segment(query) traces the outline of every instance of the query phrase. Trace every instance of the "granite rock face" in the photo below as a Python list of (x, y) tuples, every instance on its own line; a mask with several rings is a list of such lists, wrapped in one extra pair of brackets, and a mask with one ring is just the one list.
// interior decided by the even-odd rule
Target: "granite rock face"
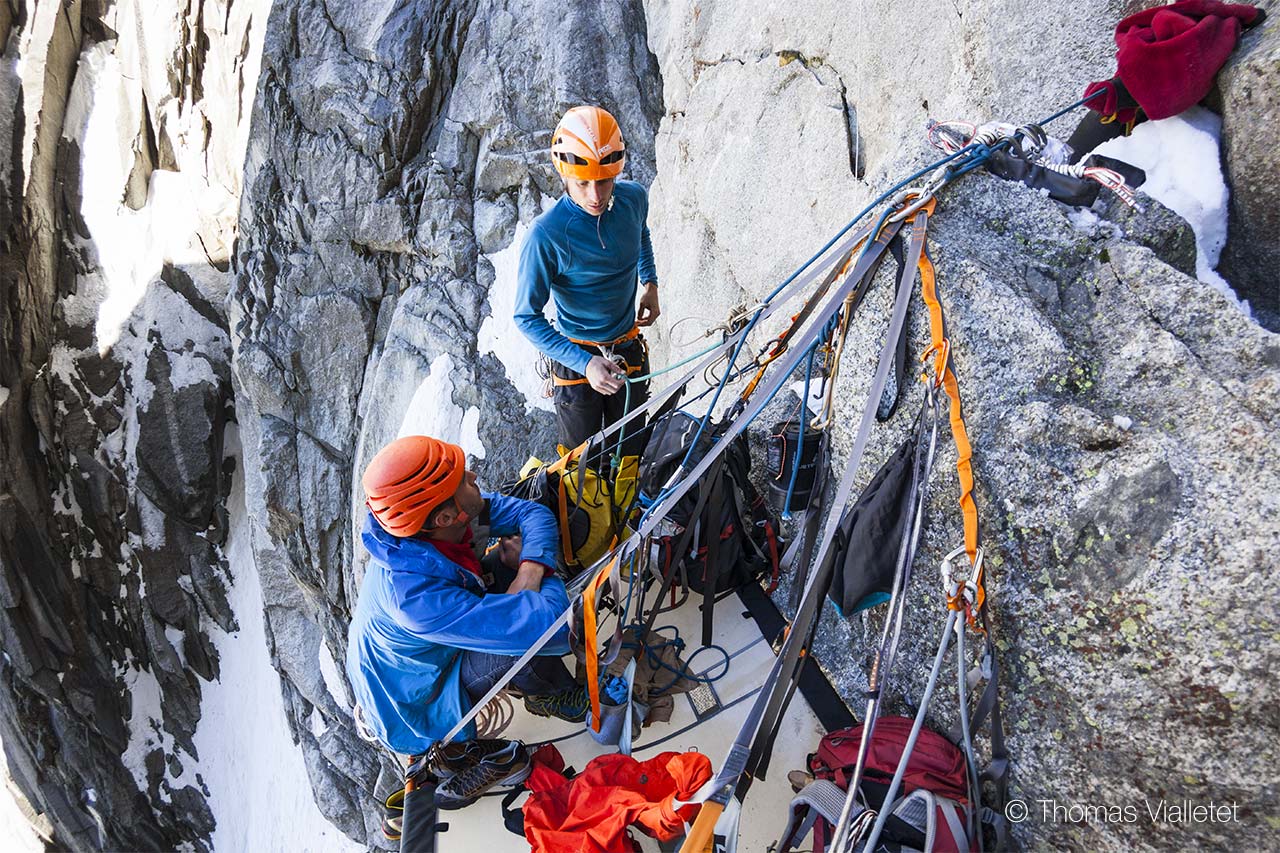
[[(1084, 214), (979, 172), (948, 187), (940, 197), (929, 235), (971, 439), (994, 629), (1003, 668), (1002, 697), (1012, 756), (1012, 795), (1027, 801), (1138, 807), (1133, 823), (1031, 819), (1015, 828), (1016, 839), (1033, 849), (1224, 849), (1252, 845), (1276, 814), (1274, 683), (1277, 650), (1274, 578), (1265, 570), (1279, 558), (1277, 476), (1269, 448), (1277, 444), (1280, 340), (1194, 278), (1194, 244), (1184, 222), (1148, 198), (1137, 213), (1106, 199)], [(839, 7), (858, 22), (848, 31), (813, 23), (838, 20), (836, 7), (815, 3), (738, 7), (649, 2), (650, 42), (662, 69), (667, 108), (658, 139), (652, 225), (667, 314), (705, 328), (765, 296), (874, 195), (935, 157), (923, 137), (924, 117), (1029, 120), (1070, 101), (1111, 62), (1107, 3), (1075, 10), (1069, 47), (1030, 64), (1004, 38), (1040, 27), (1037, 9), (1004, 5), (999, 17), (962, 2), (916, 11), (911, 28)], [(944, 426), (890, 709), (911, 715), (924, 684), (945, 616), (936, 566), (961, 539), (954, 452)], [(835, 471), (842, 467), (870, 380), (892, 297), (885, 271), (852, 327), (836, 392)], [(825, 612), (816, 655), (851, 706), (860, 708), (881, 614), (847, 621)], [(1239, 822), (1177, 826), (1148, 819), (1145, 802), (1238, 803)], [(905, 434), (922, 395), (914, 387), (893, 420), (875, 430), (858, 482), (864, 484)], [(695, 332), (670, 326), (653, 336), (657, 364), (696, 350)], [(1273, 137), (1265, 113), (1237, 106), (1235, 136)], [(932, 707), (931, 721), (944, 730), (955, 722), (953, 689), (948, 684)], [(913, 351), (927, 346), (927, 323), (918, 300), (910, 318)], [(773, 406), (762, 426), (796, 411), (793, 397)], [(1275, 45), (1264, 36), (1241, 60)]]
[(0, 357), (0, 542), (3, 739), (8, 767), (39, 832), (61, 850), (206, 848), (213, 823), (194, 741), (204, 685), (218, 678), (219, 662), (209, 632), (237, 627), (226, 594), (226, 500), (230, 469), (224, 465), (223, 434), (232, 412), (229, 339), (223, 306), (250, 102), (262, 19), (254, 4), (66, 3), (28, 4), (17, 17), (4, 16), (4, 173), (0, 194), (5, 252), (0, 274), (0, 313), (5, 331)]
[(1223, 162), (1231, 193), (1228, 237), (1220, 269), (1243, 298), (1249, 299), (1258, 320), (1272, 330), (1280, 330), (1280, 248), (1274, 236), (1280, 228), (1280, 189), (1278, 184), (1275, 129), (1280, 126), (1280, 25), (1274, 8), (1262, 24), (1245, 33), (1235, 54), (1220, 73), (1211, 103), (1223, 116)]
[[(207, 848), (212, 822), (195, 747), (202, 692), (220, 671), (210, 633), (237, 625), (227, 601), (225, 425), (238, 420), (248, 515), (262, 587), (269, 648), (320, 811), (354, 840), (381, 845), (373, 798), (391, 788), (398, 770), (355, 734), (342, 670), (350, 612), (364, 570), (358, 474), (380, 445), (411, 430), (459, 441), (490, 488), (553, 444), (553, 423), (527, 348), (510, 322), (516, 256), (524, 227), (562, 191), (546, 155), (552, 126), (568, 105), (599, 102), (617, 114), (628, 139), (628, 176), (649, 186), (664, 316), (650, 336), (656, 365), (687, 355), (700, 331), (766, 294), (870, 198), (932, 158), (922, 136), (926, 118), (1038, 120), (1113, 69), (1112, 24), (1133, 5), (1094, 0), (1072, 6), (930, 0), (907, 11), (875, 3), (634, 1), (607, 4), (453, 0), (375, 4), (304, 1), (144, 4), (71, 1), (0, 9), (0, 326), (0, 730), (10, 771), (43, 835), (67, 850)], [(1194, 240), (1180, 219), (1149, 200), (1138, 213), (1104, 201), (1086, 215), (978, 173), (942, 195), (930, 233), (972, 440), (1017, 797), (1063, 803), (1237, 802), (1241, 822), (1194, 826), (1026, 821), (1015, 833), (1030, 848), (1103, 849), (1252, 846), (1274, 822), (1276, 599), (1280, 484), (1267, 449), (1277, 446), (1280, 341), (1194, 279)], [(1224, 162), (1234, 195), (1223, 272), (1274, 328), (1275, 21), (1271, 21), (1246, 37), (1220, 80)], [(926, 523), (893, 710), (912, 711), (943, 621), (934, 567), (959, 539), (953, 452), (943, 436)], [(854, 325), (837, 395), (836, 464), (848, 450), (890, 296), (881, 281)], [(857, 702), (879, 614), (848, 623), (826, 612), (817, 655), (847, 700)], [(901, 437), (921, 392), (910, 388), (900, 414), (873, 434), (862, 481)], [(926, 325), (914, 308), (911, 347), (923, 348)], [(942, 696), (933, 722), (951, 724), (953, 699)]]
[[(645, 44), (643, 13), (638, 3), (580, 5), (568, 16), (551, 3), (479, 2), (410, 3), (388, 10), (302, 0), (273, 7), (246, 170), (234, 290), (229, 300), (238, 416), (244, 442), (248, 501), (273, 648), (322, 811), (351, 837), (382, 844), (372, 796), (389, 788), (397, 772), (387, 758), (357, 739), (350, 716), (350, 695), (333, 696), (317, 671), (321, 644), (337, 662), (345, 659), (347, 625), (362, 574), (360, 471), (380, 446), (406, 431), (427, 432), (463, 443), (472, 463), (492, 487), (512, 475), (528, 454), (554, 446), (550, 414), (525, 400), (509, 377), (519, 365), (504, 365), (478, 341), (518, 334), (492, 305), (513, 294), (513, 265), (496, 255), (511, 248), (518, 222), (528, 222), (561, 187), (545, 154), (558, 114), (581, 101), (610, 105), (628, 130), (630, 175), (647, 183), (652, 179), (653, 139), (662, 103), (657, 67)], [(304, 722), (318, 709), (328, 733), (316, 740)], [(506, 331), (481, 332), (498, 319)]]

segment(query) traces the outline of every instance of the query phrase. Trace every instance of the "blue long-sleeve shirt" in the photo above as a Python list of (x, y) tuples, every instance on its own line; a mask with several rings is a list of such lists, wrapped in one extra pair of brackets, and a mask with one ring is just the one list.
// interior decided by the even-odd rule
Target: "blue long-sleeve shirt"
[[(592, 354), (570, 340), (612, 341), (628, 332), (634, 324), (637, 281), (657, 283), (650, 232), (647, 225), (648, 201), (646, 189), (639, 183), (619, 180), (614, 184), (613, 208), (596, 217), (579, 208), (566, 194), (534, 221), (520, 255), (515, 323), (538, 350), (576, 372), (584, 373)], [(542, 314), (549, 297), (554, 297), (559, 331)]]
[[(372, 729), (384, 743), (400, 754), (419, 754), (447, 733), (471, 707), (460, 680), (460, 657), (463, 649), (516, 656), (524, 653), (569, 606), (564, 584), (556, 577), (545, 577), (539, 591), (526, 590), (515, 594), (489, 594), (475, 574), (449, 560), (426, 539), (395, 537), (383, 530), (369, 513), (360, 537), (371, 556), (350, 626), (346, 668), (355, 697)], [(488, 493), (490, 534), (522, 533), (522, 559), (555, 566), (559, 555), (558, 528), (552, 511), (534, 502)], [(539, 653), (557, 655), (568, 653), (568, 630), (563, 627)], [(467, 727), (464, 737), (474, 737), (474, 726)]]

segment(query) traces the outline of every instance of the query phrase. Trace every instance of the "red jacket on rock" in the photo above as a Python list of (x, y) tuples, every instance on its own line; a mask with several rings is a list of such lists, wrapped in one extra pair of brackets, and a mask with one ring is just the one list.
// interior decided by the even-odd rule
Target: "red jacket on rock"
[[(1254, 25), (1261, 19), (1262, 11), (1250, 5), (1221, 3), (1214, 0), (1181, 0), (1172, 4), (1150, 8), (1124, 18), (1116, 27), (1117, 71), (1115, 76), (1149, 118), (1156, 120), (1176, 115), (1196, 104), (1207, 95), (1218, 72), (1236, 46), (1242, 28)], [(1100, 90), (1108, 92), (1087, 102), (1089, 107), (1124, 124), (1132, 123), (1137, 112), (1124, 102), (1113, 80), (1094, 82), (1085, 90), (1086, 97)]]

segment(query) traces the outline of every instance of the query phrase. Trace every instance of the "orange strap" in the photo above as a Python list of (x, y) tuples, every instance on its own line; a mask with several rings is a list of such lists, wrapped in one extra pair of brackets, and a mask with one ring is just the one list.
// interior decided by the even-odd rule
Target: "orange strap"
[(568, 500), (567, 491), (564, 480), (569, 468), (577, 463), (587, 447), (588, 441), (583, 443), (564, 454), (558, 459), (547, 466), (546, 473), (556, 476), (558, 487), (558, 508), (557, 508), (563, 555), (567, 564), (573, 564), (575, 560), (572, 538), (567, 512)]
[(703, 803), (695, 820), (679, 849), (679, 853), (711, 853), (714, 849), (714, 831), (720, 817), (724, 810), (724, 805), (713, 801)]
[[(612, 341), (606, 342), (600, 342), (570, 338), (568, 339), (577, 345), (592, 346), (599, 348), (610, 347), (633, 340), (639, 337), (641, 333), (638, 326), (634, 326), (626, 334)], [(552, 372), (552, 383), (557, 386), (572, 386), (588, 384), (589, 380), (584, 377), (575, 379), (567, 379), (561, 377)], [(626, 371), (628, 375), (639, 373), (643, 370), (642, 365), (626, 365)]]
[[(965, 550), (972, 566), (977, 560), (978, 520), (976, 504), (973, 494), (974, 484), (971, 459), (972, 451), (964, 422), (957, 380), (949, 364), (949, 343), (944, 334), (942, 307), (937, 297), (935, 270), (926, 252), (922, 252), (918, 266), (920, 272), (922, 297), (927, 306), (930, 320), (931, 345), (922, 356), (922, 361), (933, 355), (935, 380), (944, 389), (950, 401), (949, 412), (950, 425), (957, 452), (957, 469), (960, 488), (960, 502), (963, 518)], [(981, 574), (974, 579), (977, 590), (976, 606), (980, 609), (985, 597)]]
[(594, 341), (569, 338), (569, 340), (576, 344), (599, 347), (613, 346), (636, 339), (640, 334), (640, 330), (638, 326), (633, 326), (627, 333), (611, 341), (605, 342)]
[[(552, 378), (554, 386), (567, 386), (588, 384), (589, 380), (586, 378), (569, 379), (558, 376), (553, 373)], [(626, 371), (629, 375), (639, 373), (643, 370), (642, 365), (627, 365)]]
[(607, 567), (596, 576), (583, 593), (583, 622), (587, 684), (592, 714), (592, 729), (598, 733), (601, 729), (599, 670), (598, 627), (596, 605), (600, 587), (607, 581), (617, 563), (616, 554)]

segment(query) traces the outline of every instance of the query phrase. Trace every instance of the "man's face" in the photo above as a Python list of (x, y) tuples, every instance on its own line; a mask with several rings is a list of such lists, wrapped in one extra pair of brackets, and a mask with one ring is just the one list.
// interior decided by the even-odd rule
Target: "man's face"
[(477, 475), (468, 469), (464, 474), (462, 481), (454, 495), (454, 500), (460, 509), (464, 511), (473, 519), (479, 516), (483, 509), (483, 499), (477, 483)]
[(598, 180), (581, 180), (569, 178), (565, 182), (566, 188), (572, 200), (585, 211), (594, 216), (600, 216), (606, 209), (614, 188), (615, 182), (613, 178)]

